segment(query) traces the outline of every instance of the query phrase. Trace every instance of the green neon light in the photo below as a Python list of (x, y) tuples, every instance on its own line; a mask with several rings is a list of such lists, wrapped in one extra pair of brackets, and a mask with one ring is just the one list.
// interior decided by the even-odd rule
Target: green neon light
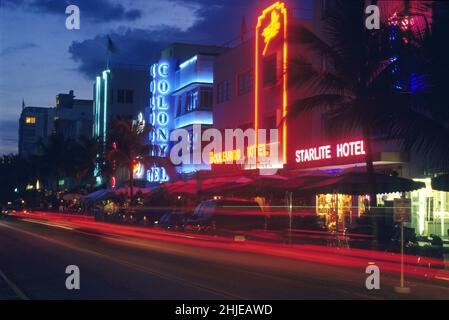
[(94, 124), (93, 131), (94, 137), (99, 137), (100, 125), (100, 119), (101, 91), (101, 77), (97, 76), (96, 79), (96, 89), (95, 98), (94, 119)]
[(107, 113), (108, 93), (108, 73), (110, 73), (110, 69), (103, 71), (104, 91), (104, 101), (103, 120), (103, 138), (104, 142), (106, 142), (107, 124)]

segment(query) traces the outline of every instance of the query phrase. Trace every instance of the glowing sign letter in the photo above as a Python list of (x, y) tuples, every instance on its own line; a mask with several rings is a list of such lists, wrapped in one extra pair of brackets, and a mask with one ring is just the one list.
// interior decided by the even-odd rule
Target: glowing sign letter
[(276, 11), (272, 11), (271, 16), (271, 21), (269, 25), (264, 29), (262, 35), (264, 38), (265, 47), (263, 51), (264, 56), (268, 48), (268, 46), (270, 42), (279, 32), (281, 27), (280, 20), (280, 16)]

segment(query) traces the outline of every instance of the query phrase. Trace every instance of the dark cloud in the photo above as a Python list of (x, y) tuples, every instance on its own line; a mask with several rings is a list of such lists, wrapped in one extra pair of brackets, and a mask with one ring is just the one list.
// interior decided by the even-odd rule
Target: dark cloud
[[(118, 49), (118, 53), (110, 53), (110, 65), (149, 65), (160, 57), (161, 50), (173, 41), (178, 41), (182, 39), (183, 33), (176, 29), (167, 27), (160, 30), (149, 31), (134, 29), (122, 34), (112, 33), (110, 37)], [(105, 68), (108, 53), (107, 50), (107, 35), (99, 35), (94, 38), (79, 42), (73, 42), (69, 48), (69, 52), (74, 60), (80, 63), (79, 69), (87, 78), (92, 78)]]
[(7, 47), (1, 51), (0, 52), (0, 56), (4, 56), (12, 54), (16, 54), (21, 51), (34, 48), (37, 48), (38, 46), (37, 44), (29, 42), (25, 42), (27, 43), (22, 43), (12, 46)]
[(245, 17), (247, 25), (249, 31), (254, 19), (254, 14), (260, 6), (260, 1), (254, 0), (229, 0), (225, 1), (219, 0), (175, 0), (179, 3), (191, 3), (200, 5), (196, 13), (200, 21), (189, 29), (188, 33), (202, 42), (218, 45), (232, 45), (239, 39), (241, 27), (242, 18)]
[(23, 0), (1, 0), (0, 3), (0, 7), (7, 8), (14, 8), (18, 7), (23, 6), (23, 5), (25, 1)]
[[(185, 31), (163, 26), (151, 31), (132, 29), (124, 34), (111, 34), (112, 39), (119, 49), (119, 54), (111, 54), (111, 62), (121, 64), (149, 65), (160, 57), (160, 51), (169, 44), (175, 42), (183, 42), (216, 45), (232, 45), (239, 40), (242, 17), (246, 15), (248, 27), (251, 25), (251, 14), (258, 2), (254, 0), (249, 1), (233, 0), (222, 1), (218, 0), (198, 0), (180, 1), (176, 0), (172, 2), (186, 4), (190, 3), (199, 5), (196, 14), (199, 20), (195, 25)], [(69, 49), (73, 59), (80, 63), (80, 71), (85, 75), (90, 78), (96, 75), (105, 67), (107, 54), (106, 49), (106, 34), (85, 41), (72, 43)]]
[[(79, 8), (82, 16), (93, 21), (100, 22), (123, 21), (132, 21), (141, 17), (141, 11), (136, 9), (127, 9), (121, 4), (113, 3), (107, 0), (78, 0), (74, 2), (66, 0), (34, 0), (27, 4), (29, 8), (43, 12), (55, 14), (65, 14), (66, 7), (71, 4), (77, 5)], [(23, 4), (23, 1), (18, 1)]]

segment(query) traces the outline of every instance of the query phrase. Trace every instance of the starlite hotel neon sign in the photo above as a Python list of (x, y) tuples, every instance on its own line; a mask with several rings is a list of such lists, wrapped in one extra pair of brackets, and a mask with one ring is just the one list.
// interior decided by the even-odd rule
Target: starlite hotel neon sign
[[(157, 147), (152, 149), (152, 156), (159, 157), (168, 157), (169, 139), (171, 120), (170, 112), (171, 102), (171, 98), (170, 94), (172, 89), (174, 66), (173, 62), (169, 60), (163, 60), (158, 63), (152, 65), (150, 71), (152, 78), (150, 85), (151, 98), (150, 101), (150, 107), (149, 122), (152, 128), (149, 139), (152, 145)], [(169, 180), (166, 170), (166, 168), (154, 166), (147, 171), (147, 180), (150, 182), (164, 182)]]

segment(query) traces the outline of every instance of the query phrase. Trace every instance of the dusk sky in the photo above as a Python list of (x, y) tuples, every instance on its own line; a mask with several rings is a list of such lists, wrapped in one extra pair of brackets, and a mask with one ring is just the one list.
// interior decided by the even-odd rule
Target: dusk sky
[[(94, 76), (106, 66), (106, 36), (110, 36), (120, 51), (110, 59), (114, 63), (149, 65), (155, 61), (164, 47), (173, 42), (188, 42), (204, 44), (225, 45), (239, 38), (242, 16), (246, 17), (247, 25), (250, 30), (260, 8), (274, 1), (264, 0), (80, 0), (75, 1), (55, 0), (0, 0), (0, 154), (17, 153), (18, 123), (23, 98), (27, 106), (53, 107), (56, 94), (73, 90), (78, 98), (92, 99), (92, 87)], [(81, 26), (80, 30), (66, 30), (65, 25), (66, 16), (65, 9), (70, 4), (75, 4), (80, 8)], [(307, 11), (311, 0), (294, 1), (297, 9)]]

